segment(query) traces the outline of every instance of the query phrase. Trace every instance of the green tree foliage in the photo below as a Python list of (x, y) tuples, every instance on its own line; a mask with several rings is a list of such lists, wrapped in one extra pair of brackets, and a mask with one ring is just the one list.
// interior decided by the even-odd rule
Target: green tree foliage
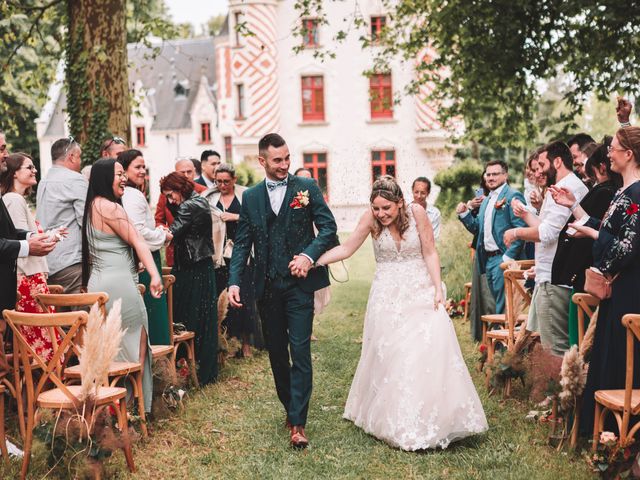
[(0, 98), (0, 129), (6, 131), (8, 141), (13, 151), (24, 151), (34, 155), (37, 162), (39, 150), (34, 121), (46, 100), (48, 89), (55, 77), (55, 69), (62, 51), (61, 46), (62, 33), (55, 20), (62, 14), (62, 1), (39, 1), (23, 2), (0, 0)]
[[(34, 122), (46, 100), (49, 87), (54, 80), (56, 67), (63, 56), (63, 50), (75, 55), (73, 63), (79, 62), (82, 66), (89, 61), (104, 62), (109, 52), (99, 48), (91, 51), (80, 45), (67, 44), (69, 29), (65, 29), (68, 7), (82, 3), (90, 5), (93, 1), (63, 0), (32, 0), (25, 2), (14, 0), (0, 0), (0, 99), (0, 129), (6, 130), (12, 150), (30, 152), (38, 160), (38, 144)], [(142, 42), (148, 44), (148, 37), (177, 38), (178, 30), (170, 20), (163, 0), (123, 0), (119, 6), (126, 16), (126, 42)], [(107, 112), (103, 109), (92, 109), (93, 121), (77, 120), (84, 125), (92, 123), (103, 130), (97, 136), (102, 137), (110, 128), (108, 119), (126, 114), (122, 108), (115, 112)], [(79, 88), (69, 96), (72, 111), (74, 102), (79, 105), (87, 100), (82, 98), (84, 89)], [(105, 1), (93, 0), (94, 5), (93, 12), (97, 16), (104, 7)], [(93, 157), (100, 139), (93, 139), (89, 151)], [(82, 138), (87, 135), (79, 135), (77, 125), (71, 129), (75, 136)], [(82, 87), (84, 78), (76, 78), (78, 85)], [(78, 116), (71, 113), (72, 125)], [(118, 49), (123, 52), (122, 43)], [(99, 104), (102, 96), (97, 96)]]
[(479, 186), (483, 168), (481, 164), (477, 160), (471, 159), (466, 159), (455, 163), (451, 168), (439, 172), (434, 178), (434, 183), (442, 189), (436, 201), (436, 206), (441, 209), (442, 213), (446, 216), (450, 215), (458, 202), (467, 200), (473, 196), (473, 188)]
[[(527, 146), (540, 135), (540, 127), (536, 121), (540, 97), (539, 80), (553, 78), (562, 70), (570, 81), (561, 95), (569, 111), (550, 122), (563, 124), (579, 113), (587, 96), (593, 91), (602, 100), (615, 92), (637, 95), (640, 91), (640, 22), (640, 3), (609, 0), (548, 0), (543, 2), (536, 0), (401, 0), (394, 2), (382, 0), (389, 19), (376, 52), (375, 68), (385, 68), (389, 59), (399, 55), (412, 64), (418, 59), (424, 60), (417, 68), (417, 81), (406, 90), (413, 93), (420, 82), (432, 81), (436, 87), (430, 100), (437, 104), (443, 124), (455, 118), (464, 118), (467, 138), (485, 143), (519, 147)], [(345, 21), (345, 29), (336, 33), (335, 40), (345, 39), (350, 30), (358, 32), (364, 46), (371, 45), (365, 30), (367, 21), (357, 7), (354, 14), (344, 19), (328, 19), (320, 0), (297, 0), (296, 5), (300, 17), (319, 17), (321, 24)], [(293, 32), (302, 36), (302, 26), (297, 26)]]
[(211, 17), (207, 22), (206, 27), (208, 35), (215, 36), (219, 34), (223, 27), (226, 21), (226, 15), (221, 14)]

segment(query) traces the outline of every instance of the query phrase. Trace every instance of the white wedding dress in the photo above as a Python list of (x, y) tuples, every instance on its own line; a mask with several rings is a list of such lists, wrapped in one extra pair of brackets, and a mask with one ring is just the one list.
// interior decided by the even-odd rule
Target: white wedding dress
[(373, 243), (377, 267), (370, 291), (364, 325), (362, 353), (351, 387), (343, 416), (368, 433), (395, 447), (411, 451), (438, 447), (445, 448), (453, 441), (485, 431), (488, 427), (482, 406), (462, 356), (453, 325), (443, 306), (434, 311), (434, 287), (430, 279), (421, 251), (420, 240), (410, 208), (410, 225), (399, 246), (386, 228)]

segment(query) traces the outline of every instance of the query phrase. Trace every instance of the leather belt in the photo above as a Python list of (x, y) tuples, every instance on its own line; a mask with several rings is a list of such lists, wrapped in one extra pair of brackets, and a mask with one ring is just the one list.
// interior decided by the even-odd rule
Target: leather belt
[(499, 255), (501, 255), (501, 251), (500, 250), (490, 251), (486, 251), (485, 249), (485, 254), (487, 257), (491, 257)]

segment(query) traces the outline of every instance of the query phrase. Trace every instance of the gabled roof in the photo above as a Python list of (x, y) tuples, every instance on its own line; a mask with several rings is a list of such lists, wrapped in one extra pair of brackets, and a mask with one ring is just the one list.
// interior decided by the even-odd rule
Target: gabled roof
[[(154, 118), (151, 130), (174, 130), (191, 128), (190, 111), (201, 84), (205, 82), (206, 91), (215, 103), (215, 94), (213, 87), (215, 80), (215, 51), (213, 38), (191, 39), (158, 41), (152, 42), (150, 47), (139, 44), (128, 44), (129, 74), (129, 85), (132, 90), (139, 82), (146, 93), (146, 97)], [(60, 137), (64, 135), (64, 112), (66, 108), (66, 96), (63, 88), (56, 92), (55, 98), (50, 98), (47, 108), (50, 112), (45, 136)]]
[[(130, 64), (129, 81), (132, 88), (139, 80), (146, 92), (154, 115), (152, 130), (164, 130), (187, 129), (191, 127), (190, 114), (191, 107), (199, 89), (201, 82), (208, 82), (206, 86), (213, 99), (213, 85), (215, 81), (215, 51), (213, 38), (164, 41), (150, 48), (137, 44), (128, 46), (128, 56)], [(156, 55), (153, 48), (159, 49)]]

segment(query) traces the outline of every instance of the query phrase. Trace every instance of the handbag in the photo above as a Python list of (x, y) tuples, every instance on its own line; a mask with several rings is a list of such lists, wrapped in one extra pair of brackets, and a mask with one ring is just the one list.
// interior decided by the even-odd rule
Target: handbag
[(585, 270), (585, 281), (584, 288), (586, 292), (602, 300), (610, 298), (612, 293), (611, 285), (615, 280), (619, 274), (609, 278), (597, 269), (593, 267), (591, 267)]

